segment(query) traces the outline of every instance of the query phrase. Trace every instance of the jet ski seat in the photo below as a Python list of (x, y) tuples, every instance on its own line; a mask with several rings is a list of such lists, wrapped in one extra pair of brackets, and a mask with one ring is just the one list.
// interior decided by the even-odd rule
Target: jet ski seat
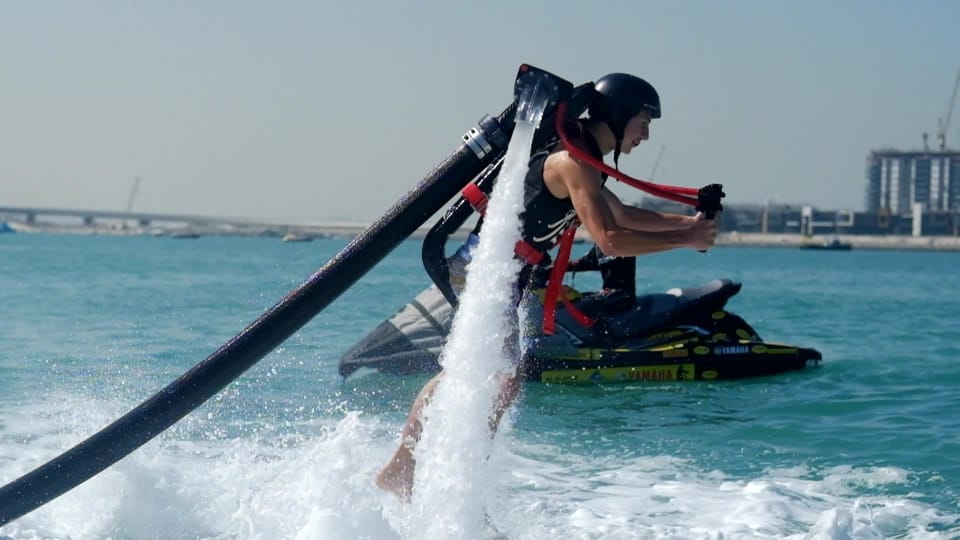
[[(638, 296), (633, 307), (615, 314), (609, 313), (599, 314), (598, 322), (591, 327), (585, 327), (576, 322), (566, 310), (557, 310), (557, 325), (568, 331), (582, 342), (590, 342), (599, 340), (623, 338), (671, 326), (676, 320), (684, 319), (688, 311), (695, 309), (700, 312), (710, 313), (723, 309), (729, 298), (738, 293), (742, 285), (727, 279), (717, 279), (696, 287), (670, 289), (665, 293), (657, 293)], [(588, 296), (577, 303), (590, 303), (592, 297)], [(597, 310), (587, 304), (586, 310), (597, 314)]]

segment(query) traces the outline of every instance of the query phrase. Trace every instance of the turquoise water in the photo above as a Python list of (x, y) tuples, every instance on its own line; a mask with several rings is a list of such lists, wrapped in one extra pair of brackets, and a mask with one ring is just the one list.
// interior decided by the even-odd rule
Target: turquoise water
[[(960, 537), (960, 273), (960, 253), (855, 251), (825, 252), (783, 249), (719, 248), (710, 253), (676, 252), (641, 258), (639, 289), (654, 292), (729, 276), (745, 286), (727, 307), (750, 322), (764, 339), (818, 348), (826, 358), (821, 367), (769, 378), (727, 382), (562, 387), (529, 384), (508, 428), (496, 440), (488, 482), (497, 495), (489, 510), (492, 521), (511, 538), (949, 538)], [(343, 382), (336, 373), (337, 358), (352, 344), (426, 285), (416, 241), (406, 242), (315, 319), (226, 390), (163, 435), (76, 490), (1, 528), (3, 538), (405, 538), (403, 506), (374, 488), (370, 479), (394, 448), (407, 408), (424, 380), (369, 374)], [(9, 482), (99, 430), (214, 351), (339, 251), (346, 239), (287, 244), (272, 238), (207, 237), (196, 239), (12, 234), (0, 238), (0, 483)], [(594, 284), (580, 275), (577, 286)]]

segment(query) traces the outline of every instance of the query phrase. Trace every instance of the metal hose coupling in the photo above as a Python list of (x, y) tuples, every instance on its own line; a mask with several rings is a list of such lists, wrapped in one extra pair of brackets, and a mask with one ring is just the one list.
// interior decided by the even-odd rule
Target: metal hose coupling
[(484, 115), (477, 125), (470, 129), (462, 138), (465, 145), (471, 149), (478, 158), (482, 160), (484, 157), (493, 152), (500, 152), (505, 150), (509, 143), (509, 135), (505, 133), (499, 122), (494, 118), (488, 115)]

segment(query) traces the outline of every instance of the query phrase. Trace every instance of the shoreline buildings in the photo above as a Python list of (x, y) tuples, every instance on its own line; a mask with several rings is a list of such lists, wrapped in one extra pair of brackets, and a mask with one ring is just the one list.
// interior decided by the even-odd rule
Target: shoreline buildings
[(874, 213), (887, 212), (891, 214), (909, 214), (919, 210), (925, 212), (956, 212), (960, 207), (960, 152), (947, 150), (933, 151), (928, 150), (922, 151), (877, 150), (871, 152), (867, 159), (867, 183), (865, 195), (865, 211)]
[[(750, 233), (819, 235), (899, 235), (922, 236), (960, 236), (960, 151), (945, 149), (908, 151), (892, 149), (872, 150), (866, 159), (866, 178), (864, 211), (818, 209), (811, 206), (783, 204), (747, 204), (727, 203), (721, 217), (723, 230)], [(685, 208), (678, 204), (646, 197), (642, 206), (667, 211), (684, 212)]]
[(871, 150), (866, 160), (866, 186), (863, 213), (851, 210), (823, 211), (810, 206), (794, 207), (787, 205), (727, 205), (723, 218), (723, 229), (731, 231), (774, 233), (875, 235), (960, 236), (960, 151), (948, 148), (947, 140), (960, 85), (960, 69), (958, 71), (944, 117), (940, 119), (936, 135), (937, 149), (931, 149), (927, 142), (928, 134), (923, 133), (924, 149), (907, 151), (894, 149)]

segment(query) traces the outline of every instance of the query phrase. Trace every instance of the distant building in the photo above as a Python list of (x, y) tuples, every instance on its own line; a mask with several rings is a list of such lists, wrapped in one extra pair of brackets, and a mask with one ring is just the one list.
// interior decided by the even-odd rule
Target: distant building
[[(728, 232), (815, 235), (894, 235), (955, 236), (960, 235), (960, 211), (915, 212), (913, 208), (903, 213), (895, 213), (885, 210), (870, 212), (857, 212), (853, 210), (823, 210), (807, 205), (774, 204), (756, 204), (729, 202), (724, 204), (724, 211), (719, 217), (720, 230)], [(643, 207), (664, 212), (691, 213), (691, 209), (687, 206), (647, 196), (641, 203)]]
[(947, 150), (935, 151), (915, 151), (880, 150), (871, 152), (867, 159), (867, 183), (865, 195), (865, 210), (869, 213), (904, 216), (912, 215), (918, 203), (923, 213), (956, 213), (960, 208), (960, 152)]

